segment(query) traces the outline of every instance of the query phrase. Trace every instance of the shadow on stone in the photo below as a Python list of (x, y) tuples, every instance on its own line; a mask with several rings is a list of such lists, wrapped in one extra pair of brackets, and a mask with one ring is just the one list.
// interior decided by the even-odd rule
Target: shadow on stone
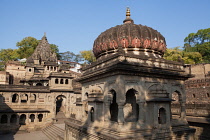
[(20, 127), (20, 126), (26, 124), (23, 122), (23, 118), (20, 118), (20, 116), (5, 103), (9, 100), (8, 99), (7, 97), (2, 97), (4, 96), (0, 95), (0, 136), (1, 140), (12, 140), (14, 139), (14, 135), (16, 134)]

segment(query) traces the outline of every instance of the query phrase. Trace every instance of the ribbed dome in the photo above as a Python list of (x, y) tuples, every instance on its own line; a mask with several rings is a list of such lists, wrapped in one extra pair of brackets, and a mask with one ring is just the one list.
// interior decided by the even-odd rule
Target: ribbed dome
[[(140, 48), (144, 49), (148, 51), (154, 51), (163, 55), (166, 49), (166, 45), (165, 38), (157, 31), (149, 27), (141, 25), (134, 24), (132, 19), (130, 19), (130, 15), (126, 15), (126, 19), (124, 20), (124, 24), (113, 27), (103, 32), (98, 36), (94, 42), (93, 51), (94, 54), (96, 58), (100, 57), (102, 55), (112, 51), (116, 50), (120, 47), (125, 48)], [(137, 49), (132, 49), (135, 50)]]

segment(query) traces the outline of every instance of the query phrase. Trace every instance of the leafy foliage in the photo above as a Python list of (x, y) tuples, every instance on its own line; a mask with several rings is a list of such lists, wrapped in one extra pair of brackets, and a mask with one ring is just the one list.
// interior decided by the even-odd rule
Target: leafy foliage
[(81, 56), (82, 56), (87, 64), (89, 64), (96, 61), (96, 59), (92, 51), (93, 50), (88, 50), (84, 51), (80, 51)]
[(196, 32), (198, 33), (190, 33), (184, 40), (185, 44), (184, 45), (184, 51), (189, 52), (198, 52), (202, 55), (203, 59), (203, 62), (205, 62), (209, 63), (210, 61), (210, 28), (206, 28), (208, 29), (201, 29)]
[(77, 54), (72, 53), (74, 52), (66, 51), (68, 52), (60, 53), (61, 58), (60, 56), (61, 60), (75, 62), (77, 62), (77, 63), (81, 61), (82, 61), (82, 59), (81, 55)]
[(4, 62), (6, 62), (10, 60), (17, 60), (18, 58), (18, 56), (17, 49), (1, 49), (0, 52), (0, 60)]
[[(19, 42), (18, 41), (16, 45), (18, 48), (17, 52), (19, 56), (18, 57), (19, 59), (26, 58), (27, 58), (32, 55), (34, 51), (38, 45), (40, 41), (33, 37), (26, 37), (23, 39)], [(55, 52), (58, 58), (60, 58), (58, 46), (54, 44), (50, 44), (50, 45), (52, 52)]]
[(57, 45), (53, 44), (50, 44), (50, 49), (51, 47), (52, 52), (56, 53), (57, 58), (60, 59), (61, 57), (60, 53), (59, 55), (59, 50)]
[(168, 49), (167, 49), (164, 55), (164, 58), (168, 60), (180, 62), (182, 61), (187, 64), (196, 64), (202, 62), (202, 55), (198, 52), (187, 52), (180, 49), (178, 48), (180, 47), (174, 47), (176, 48)]
[(18, 41), (16, 45), (18, 48), (17, 52), (18, 54), (20, 59), (25, 58), (29, 58), (27, 57), (31, 56), (35, 49), (38, 45), (39, 42), (36, 38), (32, 37), (26, 37), (23, 39), (19, 42)]

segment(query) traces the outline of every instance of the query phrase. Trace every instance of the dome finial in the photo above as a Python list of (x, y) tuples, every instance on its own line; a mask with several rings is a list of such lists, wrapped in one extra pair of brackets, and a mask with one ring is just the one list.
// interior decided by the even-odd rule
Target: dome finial
[(127, 7), (126, 12), (126, 19), (122, 22), (125, 23), (134, 23), (134, 22), (130, 17), (130, 9), (131, 8)]
[(127, 7), (126, 14), (126, 18), (130, 18), (130, 9), (131, 8)]

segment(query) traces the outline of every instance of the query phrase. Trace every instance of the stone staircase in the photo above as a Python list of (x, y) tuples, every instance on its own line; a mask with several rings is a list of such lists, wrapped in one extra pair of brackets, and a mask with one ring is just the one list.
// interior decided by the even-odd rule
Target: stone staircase
[(51, 125), (50, 125), (43, 129), (42, 132), (51, 140), (64, 140), (64, 134), (65, 128), (65, 124), (53, 124)]
[(64, 124), (64, 122), (67, 118), (65, 116), (63, 112), (58, 112), (56, 115), (56, 124)]

